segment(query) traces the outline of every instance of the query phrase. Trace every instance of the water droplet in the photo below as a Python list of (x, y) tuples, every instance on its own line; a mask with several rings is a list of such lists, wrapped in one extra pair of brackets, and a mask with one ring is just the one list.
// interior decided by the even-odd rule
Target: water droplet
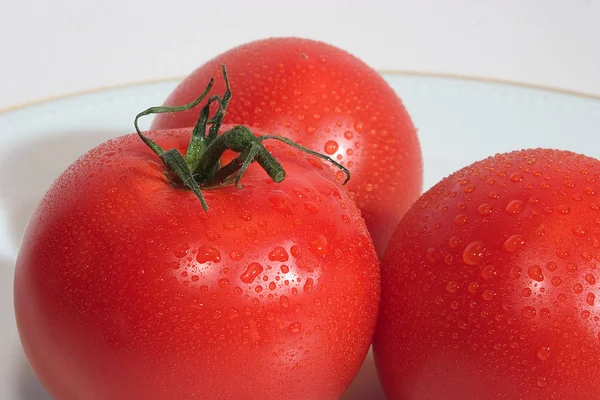
[(566, 215), (570, 213), (570, 207), (567, 205), (559, 205), (558, 208), (558, 212), (562, 215)]
[(459, 246), (461, 241), (460, 240), (457, 236), (454, 236), (450, 238), (448, 244), (449, 247), (454, 249), (455, 248)]
[(353, 133), (351, 131), (347, 131), (344, 133), (344, 137), (348, 140), (354, 139), (353, 138)]
[(463, 214), (458, 214), (454, 219), (453, 223), (458, 226), (462, 226), (465, 225), (469, 223), (469, 217)]
[(595, 300), (595, 294), (590, 292), (587, 296), (586, 299), (587, 304), (591, 306), (594, 306)]
[(244, 211), (237, 215), (241, 218), (239, 219), (241, 219), (248, 222), (249, 221), (253, 218), (252, 217), (251, 213), (247, 212), (248, 211)]
[(484, 280), (489, 280), (493, 278), (497, 275), (497, 272), (494, 266), (490, 265), (486, 266), (481, 270), (481, 275)]
[(522, 289), (522, 296), (525, 297), (530, 297), (532, 293), (531, 289), (527, 287), (526, 287)]
[(458, 284), (454, 281), (449, 281), (446, 286), (446, 290), (451, 293), (455, 293), (458, 289)]
[(309, 214), (313, 214), (313, 215), (318, 213), (319, 209), (318, 205), (313, 202), (307, 202), (303, 204), (305, 209)]
[(328, 249), (328, 242), (326, 237), (320, 234), (314, 237), (314, 238), (309, 245), (309, 248), (312, 253), (318, 256), (322, 256), (325, 255)]
[(222, 311), (217, 309), (217, 310), (214, 311), (212, 317), (213, 319), (217, 320), (222, 318), (223, 313)]
[(477, 265), (481, 263), (483, 259), (485, 251), (485, 245), (480, 241), (473, 241), (467, 245), (463, 253), (463, 261), (467, 264), (472, 266)]
[(523, 247), (526, 243), (526, 239), (522, 236), (517, 234), (511, 236), (504, 242), (503, 247), (506, 251), (513, 252), (517, 251), (518, 250)]
[(436, 251), (435, 248), (428, 248), (425, 254), (426, 258), (431, 262), (434, 263), (438, 261), (438, 259), (436, 255)]
[(516, 266), (512, 268), (511, 269), (509, 273), (511, 278), (513, 279), (517, 279), (521, 276), (522, 270), (520, 267)]
[(524, 207), (524, 202), (520, 200), (511, 200), (513, 201), (509, 202), (505, 209), (505, 212), (510, 215), (517, 215), (521, 213)]
[(523, 179), (523, 175), (522, 175), (519, 173), (513, 173), (512, 175), (511, 173), (510, 180), (512, 182), (521, 182)]
[(362, 122), (358, 121), (354, 123), (354, 130), (355, 128), (356, 132), (360, 133), (362, 132), (364, 128), (364, 124)]
[(540, 387), (545, 387), (547, 384), (547, 379), (544, 377), (539, 377), (537, 380), (537, 386)]
[(326, 142), (324, 147), (325, 153), (331, 155), (337, 152), (339, 146), (337, 142), (332, 140), (330, 140)]
[(547, 267), (548, 271), (555, 271), (558, 267), (558, 266), (556, 262), (551, 261), (546, 264), (546, 269)]
[(489, 301), (493, 300), (495, 296), (495, 292), (493, 290), (487, 289), (488, 290), (484, 290), (482, 294), (482, 297), (485, 301)]
[(479, 284), (476, 282), (470, 282), (468, 286), (468, 291), (473, 294), (476, 293), (479, 287)]
[(301, 323), (299, 322), (294, 322), (289, 325), (289, 329), (292, 333), (296, 333), (300, 332), (301, 328)]
[(536, 353), (536, 357), (541, 361), (547, 361), (551, 354), (551, 350), (549, 346), (541, 346), (537, 349)]
[(574, 283), (573, 289), (576, 294), (581, 294), (583, 291), (583, 285), (579, 284), (581, 283), (576, 283), (575, 285)]
[(289, 258), (287, 251), (282, 247), (278, 245), (275, 249), (270, 252), (268, 256), (270, 261), (277, 261), (284, 262), (288, 260)]
[(533, 265), (529, 267), (528, 272), (529, 277), (536, 281), (541, 282), (545, 279), (544, 278), (542, 270), (540, 266), (538, 265)]
[(236, 261), (240, 260), (243, 256), (243, 253), (240, 251), (234, 250), (230, 252), (229, 256), (231, 260)]
[(545, 308), (542, 308), (540, 311), (540, 317), (544, 320), (549, 320), (551, 316), (550, 313), (549, 309)]
[(521, 313), (521, 314), (524, 318), (529, 319), (534, 318), (536, 315), (536, 309), (530, 306), (526, 306), (522, 308)]
[(314, 282), (312, 278), (307, 278), (307, 279), (303, 288), (304, 292), (309, 293), (311, 293), (313, 289)]
[(575, 225), (577, 226), (573, 226), (572, 229), (573, 234), (577, 236), (582, 237), (586, 235), (586, 231), (584, 227), (580, 225)]
[(560, 277), (556, 276), (554, 276), (553, 278), (552, 276), (551, 282), (553, 286), (560, 286), (562, 283), (562, 279)]
[(289, 305), (289, 300), (287, 296), (283, 295), (281, 296), (280, 297), (280, 301), (279, 299), (280, 304), (282, 307), (287, 308)]
[(174, 249), (174, 255), (179, 258), (185, 257), (187, 254), (189, 250), (189, 246), (186, 244), (178, 244)]
[(482, 216), (487, 216), (491, 215), (493, 210), (491, 205), (486, 203), (482, 204), (478, 207), (478, 214)]
[(209, 245), (203, 245), (199, 247), (198, 252), (196, 258), (199, 263), (203, 263), (210, 262), (217, 263), (221, 261), (221, 256), (219, 250)]
[(581, 317), (584, 320), (590, 319), (589, 318), (591, 314), (588, 310), (584, 310), (583, 312), (582, 310)]
[(227, 311), (226, 316), (227, 319), (231, 320), (237, 317), (238, 317), (238, 311), (234, 309), (231, 309)]
[(248, 284), (252, 283), (257, 276), (261, 273), (263, 272), (263, 266), (258, 263), (254, 262), (250, 264), (249, 264), (246, 269), (242, 274), (240, 278), (243, 282)]
[(223, 278), (218, 281), (218, 285), (219, 287), (224, 289), (229, 287), (230, 283), (228, 279), (227, 278)]
[(591, 285), (595, 285), (596, 284), (596, 280), (593, 274), (588, 274), (585, 276), (585, 280)]

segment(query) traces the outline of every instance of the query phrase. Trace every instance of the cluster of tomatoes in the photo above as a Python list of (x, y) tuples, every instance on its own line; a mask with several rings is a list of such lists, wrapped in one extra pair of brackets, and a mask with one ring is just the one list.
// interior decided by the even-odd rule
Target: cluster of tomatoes
[(491, 156), (450, 175), (422, 195), (422, 159), (416, 130), (399, 97), (378, 73), (347, 52), (320, 42), (288, 37), (252, 42), (219, 55), (190, 74), (160, 106), (138, 115), (156, 114), (151, 130), (115, 138), (87, 152), (59, 177), (42, 200), (28, 226), (16, 265), (14, 306), (24, 351), (42, 383), (56, 400), (338, 399), (354, 378), (372, 343), (380, 382), (390, 399), (599, 399), (600, 384), (594, 377), (600, 370), (600, 282), (600, 161), (581, 155), (553, 149), (525, 150)]

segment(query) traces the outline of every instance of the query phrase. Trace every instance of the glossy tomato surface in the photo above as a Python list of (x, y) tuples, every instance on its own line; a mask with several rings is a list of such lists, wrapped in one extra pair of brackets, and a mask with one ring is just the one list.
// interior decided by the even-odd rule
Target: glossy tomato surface
[(599, 289), (600, 278), (600, 164), (598, 160), (564, 151), (538, 149), (501, 154), (470, 165), (438, 183), (415, 203), (395, 232), (382, 262), (382, 289), (381, 316), (374, 342), (375, 359), (383, 387), (390, 399), (600, 399), (600, 335)]
[[(191, 73), (166, 100), (166, 105), (179, 105), (192, 101), (202, 92), (211, 78), (216, 78), (214, 93), (222, 93), (225, 85), (220, 72), (222, 63), (227, 66), (233, 95), (225, 117), (225, 122), (254, 126), (273, 134), (283, 135), (316, 151), (329, 155), (350, 169), (352, 178), (348, 185), (366, 221), (377, 251), (381, 255), (393, 230), (402, 216), (422, 191), (422, 163), (420, 147), (412, 121), (403, 104), (394, 91), (379, 74), (363, 62), (345, 51), (324, 43), (300, 38), (274, 38), (248, 43), (230, 50), (212, 59)], [(154, 129), (175, 128), (193, 126), (198, 118), (197, 110), (158, 115), (152, 125)]]
[[(262, 169), (252, 165), (242, 179), (243, 189), (228, 187), (204, 191), (210, 209), (206, 213), (193, 193), (172, 187), (165, 177), (164, 165), (134, 134), (110, 141), (87, 153), (60, 176), (44, 198), (29, 224), (17, 263), (15, 282), (15, 305), (19, 331), (26, 354), (44, 386), (56, 400), (319, 399), (338, 399), (352, 380), (368, 350), (375, 327), (379, 296), (378, 259), (361, 215), (345, 190), (333, 180), (328, 166), (293, 149), (274, 148), (288, 175), (282, 183), (273, 183)], [(190, 129), (148, 133), (163, 147), (186, 150)]]

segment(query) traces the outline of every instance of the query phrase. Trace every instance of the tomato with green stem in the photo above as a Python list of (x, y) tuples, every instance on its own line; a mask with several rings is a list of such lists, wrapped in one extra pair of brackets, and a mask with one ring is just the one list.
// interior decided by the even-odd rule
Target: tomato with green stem
[[(210, 77), (215, 76), (222, 63), (228, 66), (231, 84), (237, 93), (228, 106), (224, 122), (252, 126), (273, 134), (281, 135), (304, 145), (313, 150), (328, 154), (348, 168), (353, 174), (348, 186), (365, 219), (378, 253), (382, 254), (393, 230), (405, 212), (421, 193), (423, 176), (421, 150), (414, 125), (402, 101), (382, 76), (362, 61), (345, 51), (322, 42), (298, 38), (272, 38), (248, 43), (230, 50), (208, 61), (187, 76), (167, 98), (165, 104), (169, 106), (188, 102), (197, 97)], [(159, 114), (151, 125), (153, 129), (179, 128), (193, 126), (196, 122), (196, 116), (189, 112)], [(217, 79), (214, 86), (221, 90), (225, 88), (224, 80)], [(338, 179), (345, 179), (340, 171)]]
[(531, 149), (496, 155), (475, 163), (447, 177), (422, 196), (411, 208), (393, 235), (382, 262), (382, 296), (379, 322), (374, 341), (375, 360), (382, 385), (390, 399), (591, 399), (600, 398), (600, 384), (595, 377), (600, 370), (600, 314), (597, 301), (600, 257), (600, 203), (598, 197), (600, 177), (600, 160), (566, 151), (543, 149)]
[[(16, 317), (22, 344), (32, 367), (52, 397), (58, 400), (86, 399), (101, 400), (274, 399), (338, 399), (354, 377), (368, 351), (376, 321), (379, 295), (379, 273), (376, 253), (359, 210), (320, 159), (278, 142), (269, 145), (258, 129), (221, 125), (227, 104), (227, 94), (208, 98), (195, 128), (141, 132), (135, 123), (137, 133), (110, 140), (82, 156), (57, 179), (40, 203), (27, 228), (17, 261), (14, 291)], [(208, 96), (210, 86), (196, 102), (175, 109), (190, 109)], [(140, 116), (174, 109), (158, 108), (146, 110)], [(239, 155), (226, 160), (221, 155), (229, 149)], [(217, 112), (209, 116), (209, 104), (218, 104)]]

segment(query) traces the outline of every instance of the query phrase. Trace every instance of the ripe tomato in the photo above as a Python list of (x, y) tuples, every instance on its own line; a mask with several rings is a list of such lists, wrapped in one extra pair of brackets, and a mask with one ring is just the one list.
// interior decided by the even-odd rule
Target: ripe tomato
[(381, 316), (374, 342), (375, 359), (383, 387), (390, 399), (600, 399), (600, 383), (596, 378), (600, 368), (600, 317), (598, 295), (600, 249), (600, 161), (566, 151), (535, 149), (497, 155), (471, 165), (442, 180), (415, 203), (394, 233), (382, 262), (382, 289)]
[[(288, 173), (283, 183), (273, 183), (257, 165), (251, 164), (242, 180), (243, 188), (225, 186), (203, 191), (210, 208), (207, 213), (191, 191), (174, 188), (166, 177), (164, 165), (136, 135), (129, 135), (108, 142), (88, 152), (59, 177), (42, 201), (28, 226), (16, 267), (15, 286), (16, 317), (25, 352), (44, 386), (55, 399), (131, 400), (244, 399), (337, 399), (349, 384), (366, 356), (374, 331), (379, 297), (378, 259), (359, 211), (322, 161), (293, 149), (272, 148)], [(191, 128), (147, 133), (160, 145), (185, 151)]]
[[(198, 68), (185, 79), (166, 100), (167, 106), (186, 103), (197, 97), (211, 77), (217, 76), (222, 64), (227, 65), (232, 88), (235, 93), (228, 107), (225, 122), (257, 127), (266, 132), (287, 137), (316, 151), (330, 155), (350, 169), (352, 177), (348, 185), (365, 219), (378, 253), (382, 254), (391, 234), (402, 216), (422, 191), (422, 161), (420, 147), (412, 121), (398, 96), (379, 74), (357, 58), (340, 49), (321, 42), (296, 38), (274, 38), (248, 43), (219, 55)], [(175, 128), (193, 126), (198, 113), (192, 112), (158, 115), (151, 126), (155, 129)], [(221, 91), (224, 87), (223, 80), (216, 79), (215, 89)]]

